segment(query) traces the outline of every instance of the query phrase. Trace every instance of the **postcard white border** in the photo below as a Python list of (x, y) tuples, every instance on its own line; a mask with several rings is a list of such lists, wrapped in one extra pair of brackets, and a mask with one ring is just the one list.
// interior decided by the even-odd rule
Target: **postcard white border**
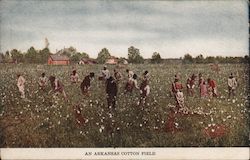
[[(250, 157), (250, 147), (231, 147), (227, 148), (221, 147), (207, 148), (203, 147), (199, 148), (184, 148), (178, 147), (176, 148), (1, 148), (1, 160), (44, 160), (42, 159), (50, 160), (84, 160), (88, 159), (91, 160), (95, 159), (97, 160), (101, 159), (110, 160), (114, 160), (118, 159), (123, 160), (127, 159), (134, 160), (146, 160), (144, 159), (153, 160), (187, 160), (201, 160), (199, 159), (208, 160), (248, 160)], [(149, 155), (142, 155), (143, 152), (148, 152)], [(104, 155), (95, 155), (97, 152)]]

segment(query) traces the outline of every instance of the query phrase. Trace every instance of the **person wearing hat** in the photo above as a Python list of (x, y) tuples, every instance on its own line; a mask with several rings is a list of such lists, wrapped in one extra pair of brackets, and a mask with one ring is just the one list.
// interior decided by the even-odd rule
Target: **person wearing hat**
[(231, 96), (235, 97), (235, 93), (237, 86), (237, 81), (235, 77), (234, 78), (233, 73), (231, 73), (228, 79), (228, 84), (227, 82), (228, 86), (228, 98), (232, 97), (230, 96), (233, 95)]
[(172, 84), (172, 91), (174, 95), (176, 102), (177, 107), (183, 107), (184, 105), (184, 96), (182, 91), (183, 87), (182, 83), (180, 82), (179, 81), (180, 77), (177, 75), (175, 75), (175, 78), (173, 83)]
[(89, 91), (91, 83), (91, 81), (92, 81), (94, 77), (94, 73), (92, 71), (90, 74), (85, 77), (80, 86), (80, 88), (82, 92), (83, 95), (85, 95), (89, 96)]

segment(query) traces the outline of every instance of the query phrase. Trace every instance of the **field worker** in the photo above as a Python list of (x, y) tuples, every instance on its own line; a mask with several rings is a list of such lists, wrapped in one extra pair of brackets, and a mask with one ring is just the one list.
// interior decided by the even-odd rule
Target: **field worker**
[(114, 78), (118, 83), (122, 78), (122, 74), (116, 69), (114, 69)]
[(125, 89), (125, 93), (129, 92), (132, 93), (134, 87), (138, 89), (139, 89), (137, 81), (137, 75), (135, 74), (134, 73), (133, 77), (129, 78), (126, 84)]
[(172, 84), (172, 91), (175, 97), (176, 103), (177, 103), (177, 107), (184, 107), (184, 96), (182, 91), (183, 87), (181, 82), (179, 82), (179, 78), (180, 79), (178, 75), (175, 75), (175, 78), (173, 83)]
[(85, 95), (89, 96), (89, 91), (91, 83), (91, 82), (94, 78), (94, 73), (92, 72), (87, 76), (85, 77), (80, 86), (80, 88), (82, 92), (83, 95)]
[(191, 74), (193, 75), (187, 79), (186, 88), (187, 86), (187, 94), (190, 96), (194, 96), (194, 92), (195, 82), (196, 77), (195, 74)]
[(235, 77), (234, 78), (233, 73), (231, 73), (228, 79), (228, 98), (230, 98), (232, 93), (233, 97), (235, 97), (235, 93), (237, 86), (237, 81)]
[(200, 98), (201, 96), (201, 87), (204, 83), (205, 81), (203, 77), (202, 73), (199, 73), (199, 80), (198, 84), (200, 88), (199, 87), (200, 94)]
[(116, 103), (116, 98), (118, 89), (117, 88), (117, 84), (115, 80), (111, 75), (108, 80), (107, 78), (106, 92), (107, 96), (107, 100), (108, 106), (109, 108), (113, 108), (114, 110)]
[(50, 84), (51, 82), (52, 91), (57, 94), (58, 94), (58, 92), (63, 94), (64, 99), (67, 100), (67, 98), (66, 94), (64, 90), (63, 84), (54, 76), (50, 76), (49, 78)]
[(38, 80), (39, 88), (43, 90), (44, 90), (47, 85), (48, 80), (46, 76), (45, 77), (45, 73), (43, 73), (42, 73), (40, 78), (39, 76), (39, 82)]
[(203, 81), (202, 85), (201, 83), (200, 86), (200, 97), (203, 98), (207, 97), (208, 96), (207, 89), (206, 81)]
[(73, 70), (70, 76), (70, 79), (72, 83), (76, 83), (79, 82), (79, 76), (76, 71), (77, 70)]
[(140, 100), (140, 104), (144, 105), (147, 97), (148, 97), (148, 96), (150, 92), (150, 87), (147, 79), (144, 79), (141, 84), (140, 87), (140, 96), (141, 94)]
[(19, 91), (21, 94), (21, 98), (25, 98), (25, 84), (26, 80), (24, 78), (21, 74), (18, 74), (17, 77), (17, 86), (19, 90)]
[(134, 74), (134, 72), (128, 69), (126, 69), (127, 75), (128, 73), (128, 78), (132, 78)]
[(217, 97), (218, 96), (217, 89), (216, 81), (209, 78), (207, 79), (208, 85), (208, 90), (209, 96), (213, 97)]
[(104, 66), (102, 71), (101, 72), (102, 76), (106, 82), (107, 79), (109, 79), (110, 75), (111, 77), (110, 72), (107, 68), (107, 66)]
[(143, 74), (143, 82), (145, 80), (149, 80), (149, 72), (146, 70)]

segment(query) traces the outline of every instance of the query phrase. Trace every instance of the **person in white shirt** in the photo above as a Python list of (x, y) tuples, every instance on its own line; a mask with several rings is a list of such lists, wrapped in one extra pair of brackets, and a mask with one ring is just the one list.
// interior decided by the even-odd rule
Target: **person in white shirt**
[(43, 73), (42, 73), (40, 78), (39, 76), (39, 82), (38, 80), (39, 87), (40, 89), (44, 90), (47, 84), (48, 80), (46, 76), (45, 77), (45, 73)]
[(25, 83), (26, 81), (22, 75), (18, 74), (17, 77), (18, 77), (17, 82), (17, 86), (19, 90), (19, 91), (21, 94), (21, 98), (25, 98)]
[(227, 82), (228, 86), (228, 98), (230, 98), (232, 94), (232, 97), (233, 95), (234, 98), (236, 93), (235, 93), (237, 86), (237, 81), (235, 77), (234, 78), (233, 73), (231, 73), (228, 79), (228, 84)]
[(72, 72), (72, 74), (70, 76), (71, 83), (75, 83), (79, 82), (79, 76), (76, 71), (75, 68)]
[(110, 78), (110, 72), (107, 68), (107, 66), (104, 66), (102, 71), (101, 72), (103, 79), (103, 80), (107, 81), (106, 80)]

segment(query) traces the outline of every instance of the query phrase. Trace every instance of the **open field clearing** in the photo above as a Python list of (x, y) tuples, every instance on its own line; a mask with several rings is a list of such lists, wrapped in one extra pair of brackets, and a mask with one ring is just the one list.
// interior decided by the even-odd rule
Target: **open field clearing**
[[(151, 88), (151, 91), (144, 107), (138, 105), (140, 95), (138, 90), (134, 90), (132, 94), (124, 94), (125, 78), (119, 84), (117, 103), (116, 110), (114, 111), (108, 108), (105, 92), (105, 86), (103, 82), (99, 81), (97, 76), (104, 65), (92, 65), (76, 66), (79, 75), (81, 80), (90, 72), (95, 72), (96, 76), (91, 86), (91, 94), (88, 98), (82, 95), (79, 87), (81, 83), (71, 84), (70, 79), (70, 74), (72, 70), (72, 66), (60, 66), (13, 64), (0, 64), (0, 141), (1, 147), (168, 147), (191, 146), (249, 146), (249, 92), (248, 88), (249, 76), (248, 66), (243, 64), (221, 64), (219, 74), (211, 70), (209, 65), (182, 65), (152, 64), (130, 65), (119, 69), (123, 76), (126, 77), (125, 69), (128, 68), (134, 71), (137, 75), (141, 76), (144, 71), (148, 70), (150, 74), (149, 84)], [(188, 97), (184, 88), (185, 102), (186, 106), (191, 112), (188, 114), (178, 114), (172, 108), (175, 103), (174, 97), (170, 95), (171, 84), (176, 73), (180, 73), (181, 77), (181, 81), (184, 86), (188, 77), (193, 74), (203, 73), (204, 78), (210, 78), (215, 79), (218, 85), (219, 98), (200, 98), (197, 84), (194, 97)], [(39, 89), (37, 81), (43, 71), (47, 76), (54, 75), (64, 84), (65, 91), (69, 98), (67, 103), (61, 95), (56, 96), (48, 93), (51, 89), (50, 85), (43, 91)], [(237, 89), (235, 98), (228, 99), (227, 86), (227, 79), (231, 72), (237, 75), (239, 85)], [(17, 73), (22, 73), (26, 81), (25, 88), (27, 100), (21, 99), (16, 84)], [(74, 109), (77, 105), (80, 109), (80, 113), (85, 123), (77, 124), (78, 115)], [(108, 66), (112, 74), (114, 66)], [(141, 81), (139, 77), (138, 81), (139, 85)]]

